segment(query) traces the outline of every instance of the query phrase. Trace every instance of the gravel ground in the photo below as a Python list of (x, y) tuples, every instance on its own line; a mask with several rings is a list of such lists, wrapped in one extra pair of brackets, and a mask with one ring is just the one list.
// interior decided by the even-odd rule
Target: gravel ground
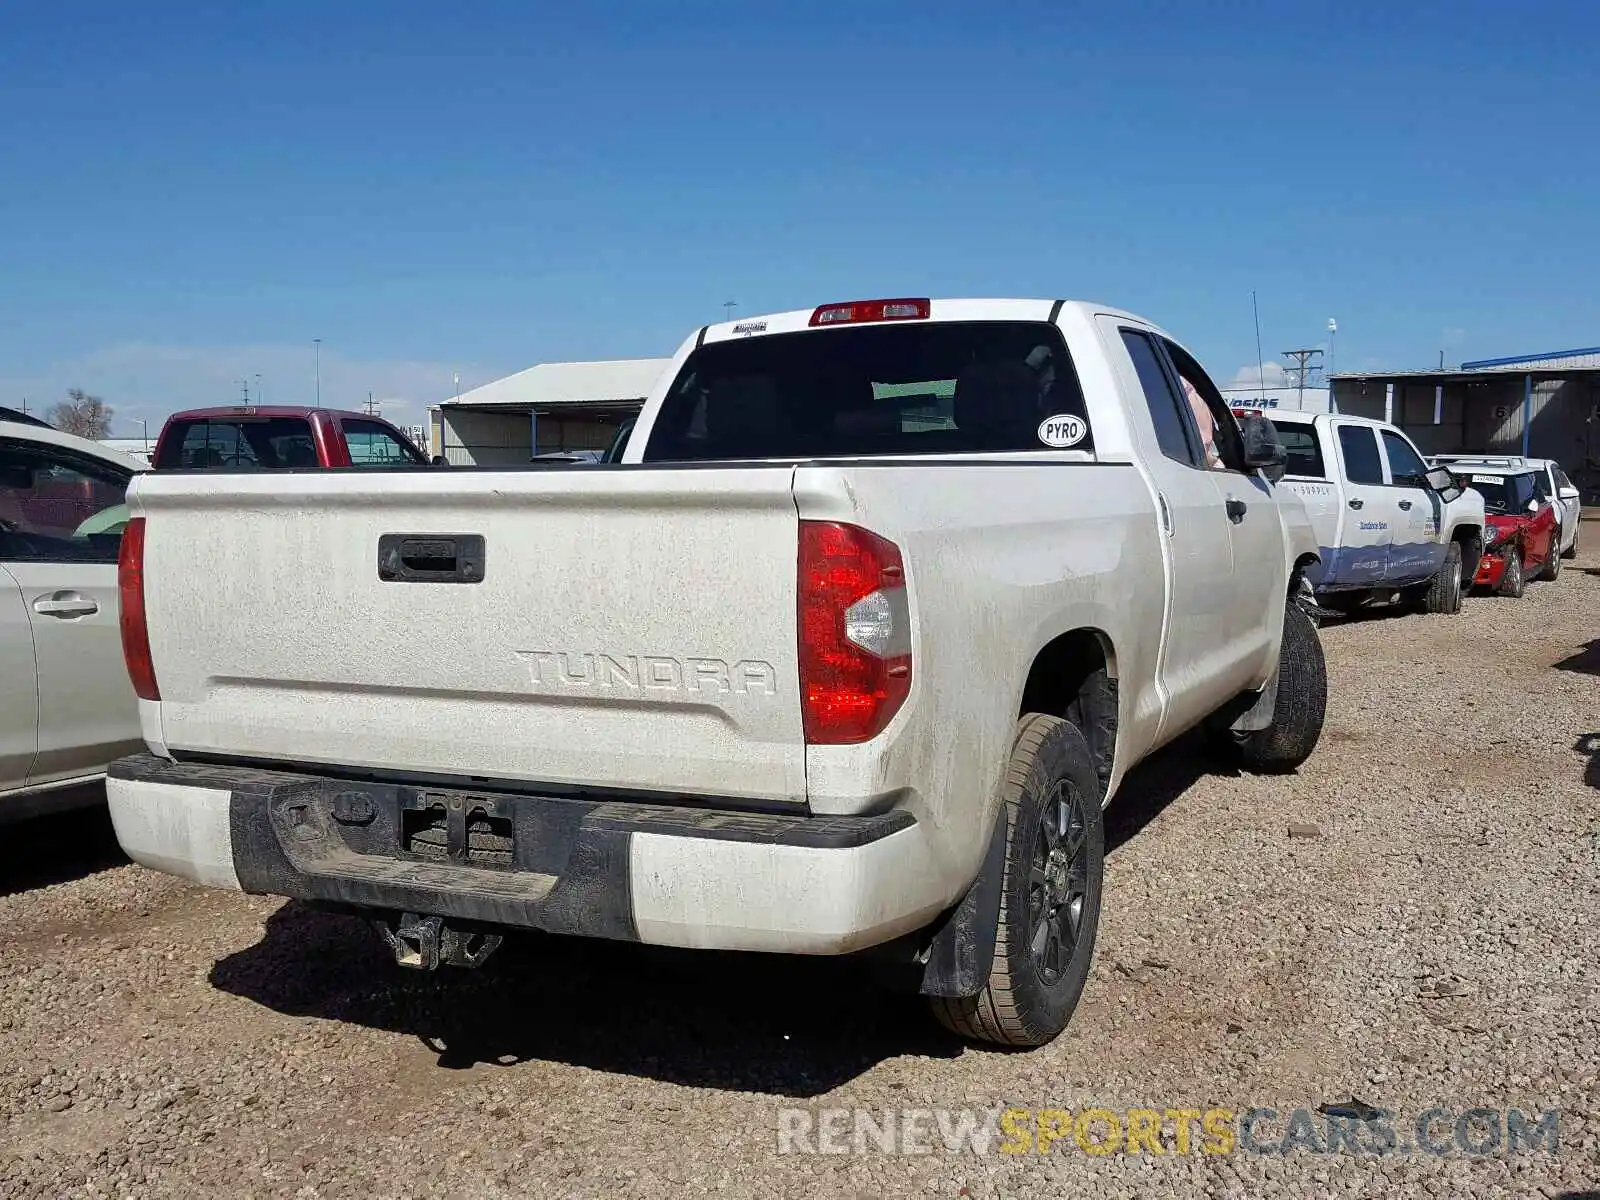
[[(10, 957), (0, 979), (0, 1196), (575, 1196), (1162, 1196), (1574, 1195), (1600, 1185), (1600, 898), (1600, 555), (1514, 601), (1470, 598), (1461, 617), (1375, 616), (1325, 627), (1332, 709), (1319, 751), (1294, 779), (1229, 775), (1186, 744), (1142, 767), (1114, 806), (1098, 960), (1073, 1026), (1052, 1046), (1027, 1054), (968, 1049), (941, 1034), (914, 1003), (866, 989), (837, 965), (527, 940), (502, 950), (482, 971), (426, 977), (398, 974), (364, 925), (277, 902), (196, 888), (125, 863), (99, 811), (0, 830), (0, 923)], [(1275, 1108), (1255, 1136), (1269, 1147), (1283, 1138), (1295, 1108), (1312, 1110), (1297, 1133), (1326, 1142), (1321, 1103), (1357, 1099), (1389, 1111), (1400, 1144), (1426, 1109), (1560, 1112), (1558, 1152), (1395, 1154), (1245, 1151), (1178, 1153), (1171, 1120), (1160, 1153), (1086, 1154), (1070, 1135), (1045, 1154), (988, 1152), (924, 1153), (779, 1154), (779, 1124), (844, 1111), (1029, 1109), (1228, 1109)]]

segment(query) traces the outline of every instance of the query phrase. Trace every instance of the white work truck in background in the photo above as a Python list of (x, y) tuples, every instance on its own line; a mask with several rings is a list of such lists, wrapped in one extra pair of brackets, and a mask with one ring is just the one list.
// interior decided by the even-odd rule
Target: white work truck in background
[(1321, 606), (1347, 612), (1366, 603), (1399, 601), (1437, 613), (1458, 613), (1465, 588), (1470, 585), (1482, 554), (1485, 514), (1482, 496), (1457, 482), (1448, 470), (1428, 466), (1409, 438), (1393, 424), (1359, 417), (1274, 411), (1269, 415), (1289, 456), (1282, 485), (1302, 497), (1316, 533), (1320, 562), (1308, 572)]
[[(370, 916), (402, 965), (474, 965), (516, 928), (688, 947), (830, 955), (870, 953), (909, 972), (950, 1029), (995, 1043), (1042, 1044), (1062, 1030), (1087, 979), (1101, 900), (1102, 807), (1141, 758), (1202, 723), (1249, 768), (1290, 772), (1313, 751), (1323, 722), (1326, 673), (1304, 581), (1319, 555), (1302, 502), (1276, 483), (1284, 452), (1264, 420), (1237, 422), (1196, 360), (1162, 329), (1124, 311), (1061, 301), (912, 299), (838, 304), (708, 326), (687, 339), (645, 405), (617, 463), (518, 470), (154, 473), (134, 483), (121, 575), (125, 643), (149, 751), (113, 765), (108, 792), (118, 840), (135, 861), (207, 884), (295, 898)], [(1211, 470), (1184, 380), (1211, 410), (1222, 466)]]

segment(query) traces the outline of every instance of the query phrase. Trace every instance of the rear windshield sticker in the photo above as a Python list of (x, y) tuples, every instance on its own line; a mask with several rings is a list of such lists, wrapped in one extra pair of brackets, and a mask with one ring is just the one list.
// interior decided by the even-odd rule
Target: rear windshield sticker
[(1066, 448), (1081, 442), (1087, 433), (1086, 423), (1079, 417), (1069, 414), (1058, 414), (1047, 418), (1038, 426), (1037, 436), (1042, 444), (1057, 448)]

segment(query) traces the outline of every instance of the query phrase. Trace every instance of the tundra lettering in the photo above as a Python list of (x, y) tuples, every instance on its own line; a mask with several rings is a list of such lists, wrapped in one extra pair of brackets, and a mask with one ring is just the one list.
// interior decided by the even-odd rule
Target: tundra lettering
[(517, 651), (530, 666), (534, 687), (565, 689), (605, 688), (610, 689), (777, 695), (777, 673), (772, 664), (758, 660), (742, 660), (731, 663), (715, 658), (676, 658), (668, 656), (614, 656), (606, 654), (558, 651)]

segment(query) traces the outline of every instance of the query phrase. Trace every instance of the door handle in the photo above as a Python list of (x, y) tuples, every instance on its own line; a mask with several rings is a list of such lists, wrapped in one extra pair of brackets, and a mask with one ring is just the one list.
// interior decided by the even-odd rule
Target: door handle
[(1230, 521), (1236, 524), (1243, 520), (1247, 511), (1247, 506), (1244, 501), (1229, 497), (1226, 501), (1225, 509)]
[(1401, 500), (1399, 503), (1399, 507), (1403, 510), (1409, 510), (1412, 508), (1413, 502), (1409, 500)]
[(99, 606), (95, 601), (72, 592), (60, 592), (35, 600), (32, 607), (39, 614), (65, 619), (90, 615), (99, 612)]
[(1360, 510), (1364, 505), (1364, 501), (1360, 499), (1353, 499), (1348, 500), (1348, 506), (1352, 509)]

